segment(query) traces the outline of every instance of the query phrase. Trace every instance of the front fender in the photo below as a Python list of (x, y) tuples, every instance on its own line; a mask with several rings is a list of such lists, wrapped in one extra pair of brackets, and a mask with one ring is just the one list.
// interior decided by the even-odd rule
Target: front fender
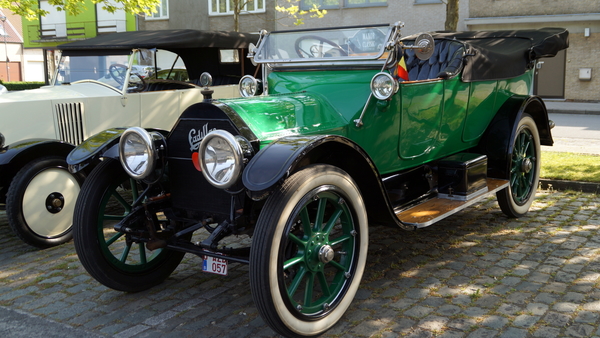
[(102, 157), (113, 158), (117, 158), (119, 157), (117, 146), (121, 136), (126, 129), (127, 128), (111, 128), (94, 135), (87, 139), (70, 152), (67, 157), (67, 161), (70, 173), (77, 173), (92, 163), (97, 164)]
[[(118, 144), (121, 136), (128, 128), (110, 128), (92, 136), (79, 145), (69, 153), (66, 160), (71, 173), (76, 173), (80, 171), (91, 164), (97, 165), (101, 158), (110, 158), (119, 159)], [(168, 132), (162, 129), (146, 128), (148, 132), (156, 131), (161, 133), (166, 136)]]
[(347, 172), (360, 188), (369, 216), (369, 221), (375, 224), (395, 225), (407, 228), (396, 218), (382, 182), (381, 177), (372, 160), (360, 146), (345, 137), (334, 135), (307, 135), (303, 136), (289, 136), (278, 139), (261, 150), (248, 164), (242, 173), (242, 181), (250, 197), (255, 200), (261, 200), (267, 197), (274, 188), (293, 173), (310, 164), (319, 163), (333, 165)]

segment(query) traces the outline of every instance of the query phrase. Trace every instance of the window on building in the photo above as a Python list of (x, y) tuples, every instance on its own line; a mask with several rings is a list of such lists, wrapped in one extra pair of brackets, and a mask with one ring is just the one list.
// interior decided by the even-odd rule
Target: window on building
[(362, 7), (381, 6), (386, 6), (388, 2), (387, 0), (344, 0), (344, 7)]
[(303, 10), (307, 10), (313, 7), (313, 5), (317, 5), (321, 9), (331, 9), (340, 8), (340, 2), (344, 8), (355, 7), (360, 7), (383, 6), (388, 4), (387, 0), (301, 0), (301, 7)]
[[(235, 0), (209, 0), (209, 15), (233, 15), (234, 13)], [(265, 0), (251, 0), (247, 1), (244, 7), (240, 13), (261, 13), (265, 12)]]
[(442, 3), (442, 0), (415, 0), (414, 3), (417, 4), (427, 4), (438, 3)]
[(154, 12), (150, 15), (146, 16), (146, 20), (168, 19), (169, 17), (169, 10), (168, 12), (169, 7), (168, 0), (161, 0), (159, 4), (156, 7), (156, 12)]
[(301, 3), (301, 8), (305, 10), (307, 10), (311, 8), (315, 5), (320, 9), (328, 9), (339, 8), (340, 6), (340, 0), (302, 0)]
[(5, 31), (3, 27), (0, 25), (0, 36), (8, 36), (8, 35)]

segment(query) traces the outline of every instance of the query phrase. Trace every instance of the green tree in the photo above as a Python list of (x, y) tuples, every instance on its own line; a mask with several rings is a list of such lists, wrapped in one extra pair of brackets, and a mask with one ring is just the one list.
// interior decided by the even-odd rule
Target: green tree
[(445, 30), (450, 31), (456, 31), (459, 17), (459, 0), (446, 0), (446, 13)]
[[(140, 13), (150, 14), (155, 11), (156, 5), (160, 4), (160, 0), (90, 0), (95, 4), (101, 4), (103, 9), (112, 12), (122, 9), (129, 13), (136, 14), (142, 14)], [(19, 0), (15, 1), (7, 0), (0, 0), (0, 8), (4, 8), (9, 10), (16, 14), (28, 19), (34, 19), (40, 16), (46, 16), (48, 12), (40, 9), (38, 5), (38, 0)], [(55, 7), (60, 11), (64, 11), (71, 15), (76, 15), (81, 13), (86, 9), (85, 4), (85, 0), (48, 0), (49, 4)]]
[[(318, 6), (314, 4), (312, 6), (309, 10), (301, 10), (299, 4), (301, 0), (277, 0), (275, 3), (275, 10), (281, 13), (284, 13), (286, 17), (295, 19), (294, 25), (303, 25), (305, 17), (317, 18), (321, 18), (328, 12), (325, 10), (320, 10)], [(244, 8), (251, 0), (232, 0), (231, 6), (232, 5), (234, 24), (234, 30), (239, 32), (239, 17)], [(268, 0), (264, 1), (268, 3)]]

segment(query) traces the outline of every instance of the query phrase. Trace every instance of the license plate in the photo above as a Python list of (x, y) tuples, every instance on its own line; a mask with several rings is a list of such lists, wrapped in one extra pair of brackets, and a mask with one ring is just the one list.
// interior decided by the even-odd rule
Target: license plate
[(224, 259), (204, 255), (203, 258), (203, 271), (220, 275), (227, 275), (228, 267), (228, 261)]

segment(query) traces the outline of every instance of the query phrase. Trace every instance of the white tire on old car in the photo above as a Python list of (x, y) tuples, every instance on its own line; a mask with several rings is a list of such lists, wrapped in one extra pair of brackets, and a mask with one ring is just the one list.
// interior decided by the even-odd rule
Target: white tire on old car
[(365, 267), (368, 245), (368, 222), (364, 203), (357, 185), (348, 174), (338, 168), (328, 165), (311, 165), (290, 176), (268, 199), (258, 219), (252, 243), (250, 258), (250, 281), (253, 298), (262, 317), (276, 332), (288, 337), (303, 337), (319, 335), (337, 323), (350, 305), (358, 289)]
[(6, 210), (9, 225), (18, 237), (28, 244), (41, 248), (52, 247), (69, 241), (72, 237), (72, 224), (74, 209), (83, 179), (80, 175), (73, 175), (68, 171), (66, 162), (62, 156), (48, 156), (31, 161), (16, 174), (9, 187), (7, 195)]

